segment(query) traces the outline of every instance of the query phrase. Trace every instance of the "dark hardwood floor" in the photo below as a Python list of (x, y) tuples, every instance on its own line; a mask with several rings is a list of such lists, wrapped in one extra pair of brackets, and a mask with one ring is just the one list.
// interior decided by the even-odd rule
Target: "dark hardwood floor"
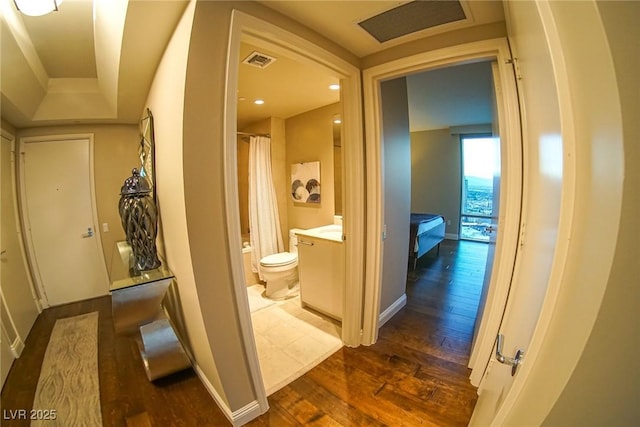
[(21, 357), (15, 361), (2, 390), (2, 426), (29, 426), (30, 420), (9, 419), (10, 410), (31, 409), (43, 359), (52, 329), (57, 319), (95, 311), (99, 311), (99, 345), (98, 358), (102, 417), (104, 426), (227, 426), (231, 425), (212, 399), (193, 370), (189, 369), (169, 377), (150, 383), (147, 379), (136, 341), (125, 337), (116, 336), (113, 329), (110, 296), (46, 309), (37, 319), (25, 343), (25, 349)]
[(477, 399), (476, 389), (468, 383), (469, 371), (467, 367), (475, 319), (485, 268), (487, 245), (477, 242), (444, 240), (438, 257), (433, 253), (426, 254), (419, 262), (415, 272), (410, 271), (407, 281), (407, 305), (380, 329), (378, 342), (370, 347), (343, 348), (304, 376), (269, 397), (270, 411), (248, 425), (255, 426), (303, 425), (402, 426), (467, 426)]
[[(343, 348), (305, 375), (269, 397), (270, 411), (248, 424), (252, 426), (297, 426), (302, 425), (373, 426), (460, 426), (467, 425), (477, 398), (476, 389), (469, 384), (467, 364), (482, 281), (487, 247), (483, 243), (444, 241), (437, 257), (432, 252), (421, 259), (415, 272), (410, 272), (407, 282), (407, 306), (380, 329), (378, 342), (370, 347)], [(104, 426), (226, 426), (230, 425), (191, 369), (151, 384), (147, 382), (135, 341), (115, 336), (112, 325), (110, 299), (106, 297), (46, 310), (37, 320), (27, 340), (25, 352), (14, 364), (1, 395), (3, 411), (31, 408), (43, 356), (55, 319), (93, 311), (100, 311), (100, 337), (99, 358), (102, 414)], [(29, 421), (9, 420), (2, 418), (2, 426), (28, 425)]]

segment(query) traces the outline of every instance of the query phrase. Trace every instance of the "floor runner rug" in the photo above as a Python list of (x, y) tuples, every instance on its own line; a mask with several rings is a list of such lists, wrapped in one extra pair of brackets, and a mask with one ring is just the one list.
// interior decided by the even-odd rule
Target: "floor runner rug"
[(58, 319), (55, 324), (47, 347), (35, 395), (31, 419), (31, 426), (102, 426), (100, 399), (98, 364), (98, 311), (73, 317)]

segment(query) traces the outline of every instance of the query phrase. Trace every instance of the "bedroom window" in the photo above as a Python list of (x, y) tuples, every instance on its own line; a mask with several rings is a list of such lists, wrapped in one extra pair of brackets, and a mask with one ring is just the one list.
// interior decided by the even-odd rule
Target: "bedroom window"
[(492, 220), (497, 214), (497, 205), (494, 210), (494, 178), (499, 177), (499, 143), (496, 145), (496, 139), (486, 135), (465, 135), (461, 137), (462, 159), (462, 180), (461, 203), (460, 232), (460, 239), (489, 242)]

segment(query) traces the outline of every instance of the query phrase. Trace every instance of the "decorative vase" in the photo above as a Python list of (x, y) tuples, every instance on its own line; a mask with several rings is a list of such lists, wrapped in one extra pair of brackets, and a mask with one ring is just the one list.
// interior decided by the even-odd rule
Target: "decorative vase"
[(157, 229), (157, 207), (151, 195), (151, 190), (149, 184), (145, 178), (140, 176), (138, 170), (134, 168), (130, 177), (126, 179), (121, 189), (121, 197), (119, 203), (119, 212), (127, 240), (132, 249), (134, 260), (133, 269), (139, 271), (151, 270), (160, 267), (161, 263), (157, 255), (156, 243)]

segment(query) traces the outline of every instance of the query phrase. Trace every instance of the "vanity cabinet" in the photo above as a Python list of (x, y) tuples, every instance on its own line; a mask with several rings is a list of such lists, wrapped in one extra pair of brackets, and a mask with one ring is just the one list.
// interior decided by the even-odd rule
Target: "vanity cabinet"
[(298, 263), (300, 286), (300, 296), (302, 305), (309, 307), (338, 320), (342, 320), (344, 293), (344, 245), (342, 241), (316, 237), (310, 235), (298, 234)]

